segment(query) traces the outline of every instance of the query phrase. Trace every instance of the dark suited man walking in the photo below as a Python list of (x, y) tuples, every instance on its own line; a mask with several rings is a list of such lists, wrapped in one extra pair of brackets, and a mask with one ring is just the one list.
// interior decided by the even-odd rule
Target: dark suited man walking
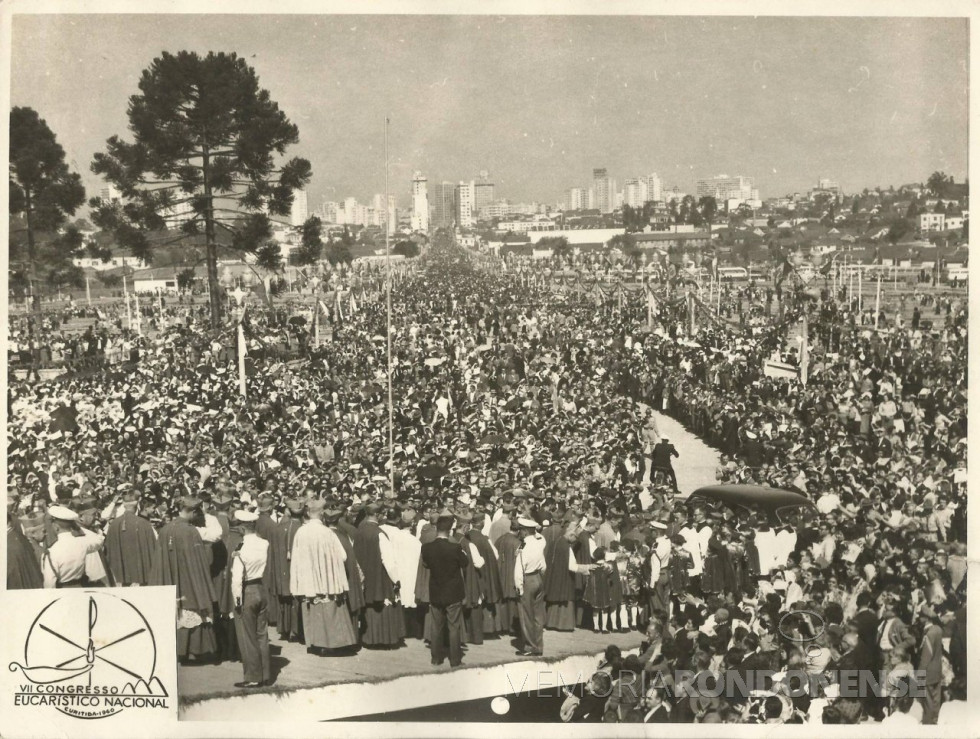
[(666, 474), (675, 492), (677, 492), (677, 482), (675, 473), (672, 467), (672, 457), (679, 457), (679, 453), (665, 435), (653, 448), (651, 461), (653, 470), (651, 477), (651, 483), (656, 472), (660, 471)]
[(455, 517), (450, 511), (444, 511), (439, 514), (436, 524), (436, 539), (421, 546), (421, 561), (430, 574), (429, 585), (429, 602), (433, 631), (430, 647), (432, 665), (442, 664), (446, 657), (446, 628), (448, 624), (449, 654), (450, 666), (455, 667), (462, 663), (461, 635), (463, 630), (462, 615), (462, 602), (465, 596), (464, 578), (463, 574), (469, 561), (460, 544), (449, 539)]

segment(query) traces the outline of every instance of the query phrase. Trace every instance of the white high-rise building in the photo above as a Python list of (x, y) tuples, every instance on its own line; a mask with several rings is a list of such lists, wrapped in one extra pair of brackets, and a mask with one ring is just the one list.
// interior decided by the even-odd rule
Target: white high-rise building
[(113, 184), (108, 184), (100, 190), (100, 200), (104, 206), (121, 200), (121, 193)]
[(643, 198), (643, 202), (653, 201), (658, 202), (662, 200), (662, 188), (659, 176), (654, 173), (639, 179), (641, 192)]
[(306, 190), (296, 190), (293, 194), (293, 200), (291, 208), (290, 220), (290, 224), (295, 227), (300, 226), (305, 223), (309, 216), (308, 211), (308, 198)]
[(476, 182), (472, 181), (468, 183), (460, 181), (456, 188), (455, 195), (456, 223), (458, 227), (463, 228), (471, 227), (475, 221)]
[(330, 201), (324, 201), (321, 205), (317, 212), (322, 221), (326, 223), (339, 223), (339, 218), (338, 214), (343, 212), (341, 207), (338, 203)]
[(696, 188), (695, 197), (700, 198), (706, 196), (712, 196), (720, 203), (732, 199), (748, 200), (757, 199), (758, 191), (754, 189), (752, 178), (741, 176), (730, 176), (723, 174), (709, 178), (701, 178), (696, 181)]
[(387, 233), (390, 235), (394, 233), (397, 228), (398, 218), (396, 204), (396, 198), (393, 194), (388, 196), (387, 210), (385, 207), (385, 195), (379, 193), (374, 196), (373, 203), (373, 208), (375, 215), (373, 225), (377, 225), (383, 227), (387, 224)]
[(586, 188), (580, 187), (573, 187), (568, 190), (566, 199), (567, 201), (566, 205), (569, 210), (580, 210), (585, 209), (588, 203), (588, 193)]
[(357, 219), (357, 212), (358, 204), (355, 197), (349, 197), (344, 200), (342, 213), (339, 213), (338, 216), (342, 215), (342, 224), (353, 225), (359, 222)]
[(417, 171), (413, 174), (412, 189), (412, 206), (411, 227), (413, 231), (428, 232), (429, 228), (429, 207), (427, 187), (427, 180), (421, 172)]
[(638, 178), (627, 178), (624, 183), (623, 198), (623, 204), (635, 208), (642, 207), (645, 200), (646, 189)]
[[(194, 219), (197, 216), (190, 201), (186, 201), (177, 203), (171, 207), (161, 210), (161, 216), (165, 219), (168, 230), (175, 230), (180, 228), (184, 224)], [(175, 199), (180, 200), (184, 200), (192, 196), (182, 193), (175, 195)]]
[(606, 168), (597, 168), (593, 170), (593, 188), (595, 200), (595, 207), (602, 213), (609, 213), (613, 211), (615, 207), (616, 192), (615, 182), (609, 177)]

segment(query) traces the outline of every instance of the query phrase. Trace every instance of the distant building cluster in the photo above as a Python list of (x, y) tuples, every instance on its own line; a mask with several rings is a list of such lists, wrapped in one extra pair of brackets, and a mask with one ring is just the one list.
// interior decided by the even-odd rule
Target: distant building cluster
[(324, 201), (315, 212), (324, 224), (371, 226), (384, 229), (386, 227), (389, 234), (396, 233), (399, 217), (395, 195), (389, 195), (386, 207), (384, 194), (375, 194), (370, 204), (359, 203), (355, 197), (347, 197), (342, 202)]
[[(625, 206), (641, 208), (647, 203), (661, 204), (666, 207), (673, 201), (682, 201), (689, 194), (674, 186), (667, 188), (657, 173), (641, 176), (626, 177), (620, 190), (617, 185), (617, 181), (610, 176), (606, 168), (594, 168), (592, 182), (588, 187), (578, 186), (567, 189), (560, 209), (564, 211), (578, 211), (591, 210), (610, 215)], [(760, 207), (759, 194), (750, 177), (720, 175), (697, 180), (694, 197), (713, 196), (721, 209), (735, 210), (744, 202), (753, 207)], [(822, 180), (829, 187), (836, 187), (836, 183)]]

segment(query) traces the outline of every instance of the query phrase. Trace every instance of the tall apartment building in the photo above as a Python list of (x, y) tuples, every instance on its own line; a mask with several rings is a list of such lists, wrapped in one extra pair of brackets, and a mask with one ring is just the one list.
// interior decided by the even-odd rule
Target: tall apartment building
[(102, 204), (107, 205), (121, 200), (121, 193), (115, 186), (108, 183), (106, 187), (101, 188), (99, 197)]
[(658, 202), (662, 201), (662, 190), (661, 181), (659, 177), (655, 172), (647, 176), (639, 178), (641, 194), (643, 198), (643, 202), (651, 201)]
[[(161, 213), (167, 224), (168, 230), (175, 230), (185, 223), (194, 219), (196, 215), (191, 202), (181, 202), (169, 208), (162, 210)], [(191, 196), (183, 193), (177, 193), (174, 198), (182, 200)]]
[(572, 187), (566, 193), (566, 200), (565, 205), (568, 210), (581, 210), (586, 208), (588, 204), (588, 189), (581, 187)]
[(308, 196), (306, 190), (296, 190), (293, 194), (293, 200), (291, 208), (290, 223), (293, 227), (300, 226), (305, 223), (309, 216), (308, 211)]
[(343, 209), (338, 203), (330, 201), (324, 201), (316, 212), (318, 216), (325, 223), (340, 223), (339, 214)]
[(455, 193), (455, 220), (457, 227), (464, 228), (471, 227), (475, 222), (475, 201), (476, 197), (475, 190), (475, 182), (472, 181), (468, 183), (462, 181), (456, 186)]
[(642, 207), (645, 195), (645, 187), (641, 187), (641, 183), (639, 178), (627, 178), (624, 183), (623, 196), (623, 204), (633, 208)]
[(429, 207), (427, 187), (427, 179), (423, 176), (421, 172), (416, 171), (413, 176), (412, 187), (412, 204), (411, 227), (412, 231), (428, 232), (429, 228)]
[(383, 228), (387, 223), (387, 232), (389, 235), (394, 233), (397, 228), (398, 218), (396, 203), (396, 198), (393, 194), (388, 196), (387, 209), (385, 206), (385, 195), (379, 193), (374, 196), (370, 210), (369, 219), (367, 225), (375, 225)]
[(474, 226), (481, 208), (489, 207), (494, 201), (494, 183), (483, 181), (475, 181), (465, 182), (461, 181), (455, 188), (455, 204), (456, 226), (464, 228)]
[(480, 209), (493, 203), (495, 199), (495, 188), (493, 183), (482, 181), (477, 181), (472, 183), (474, 188), (474, 212), (478, 213)]
[(696, 188), (695, 197), (713, 196), (720, 203), (730, 199), (749, 200), (758, 199), (758, 191), (754, 189), (752, 179), (744, 176), (730, 176), (722, 174), (712, 178), (701, 178), (696, 181)]
[(597, 168), (593, 170), (593, 189), (595, 201), (594, 207), (602, 213), (609, 213), (613, 211), (615, 206), (615, 182), (609, 177), (605, 168)]
[(434, 185), (431, 203), (431, 216), (430, 220), (432, 228), (451, 227), (455, 219), (455, 184), (448, 182)]

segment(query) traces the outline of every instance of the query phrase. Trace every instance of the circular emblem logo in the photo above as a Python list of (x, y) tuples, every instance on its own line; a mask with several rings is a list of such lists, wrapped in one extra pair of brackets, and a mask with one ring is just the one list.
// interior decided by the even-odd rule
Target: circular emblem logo
[(31, 705), (49, 705), (67, 715), (88, 718), (100, 718), (116, 714), (128, 707), (154, 705), (167, 697), (167, 692), (154, 673), (156, 662), (156, 642), (148, 622), (137, 608), (123, 598), (101, 592), (77, 591), (61, 596), (42, 609), (33, 622), (25, 640), (24, 662), (10, 662), (9, 670), (22, 672), (32, 685), (29, 693)]

